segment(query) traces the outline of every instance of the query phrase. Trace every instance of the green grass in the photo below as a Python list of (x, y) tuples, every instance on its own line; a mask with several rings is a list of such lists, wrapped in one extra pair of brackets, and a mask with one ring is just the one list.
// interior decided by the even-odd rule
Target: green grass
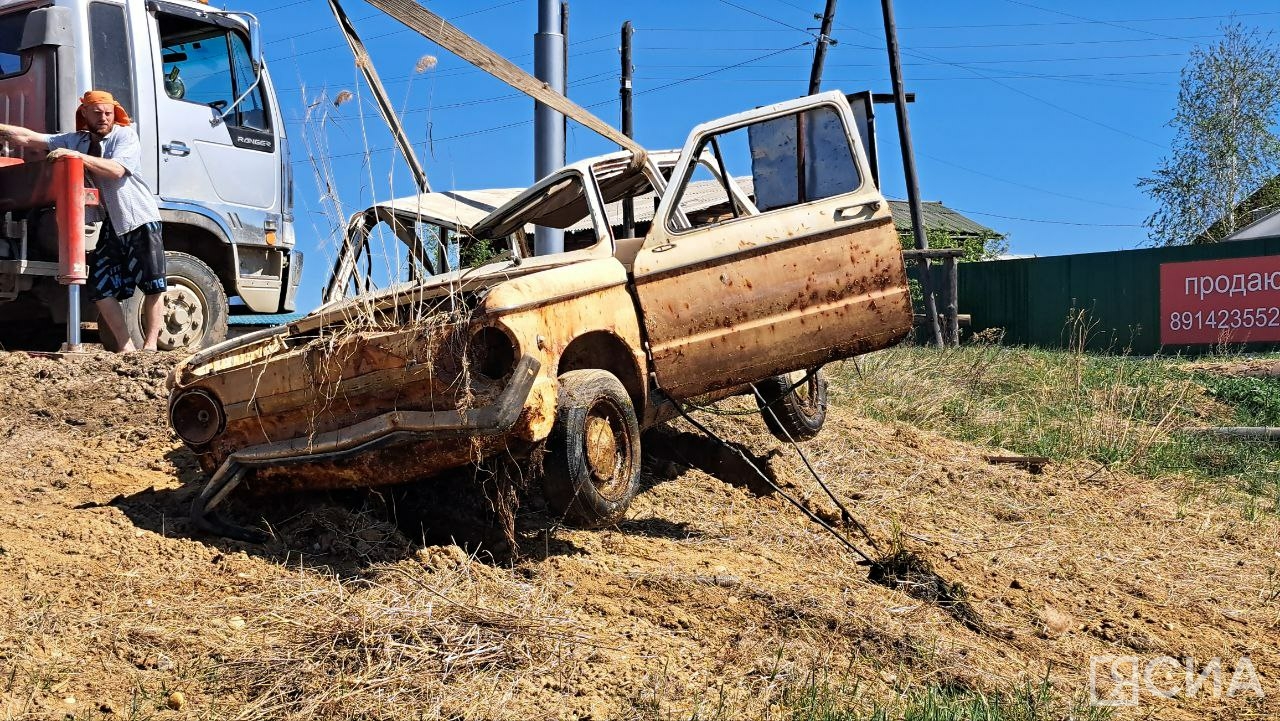
[(1237, 423), (1246, 426), (1280, 426), (1280, 377), (1226, 377), (1204, 373), (1196, 375), (1196, 380), (1206, 388), (1207, 392), (1218, 400), (1235, 408)]
[(1246, 516), (1280, 508), (1280, 445), (1255, 442), (1235, 442), (1187, 432), (1191, 428), (1222, 425), (1280, 425), (1280, 379), (1229, 378), (1189, 369), (1187, 360), (974, 345), (948, 350), (903, 346), (830, 368), (836, 397), (881, 420), (898, 421), (968, 442), (1017, 453), (1061, 460), (1085, 460), (1151, 477), (1183, 476), (1200, 492), (1245, 495)]
[(1056, 698), (1047, 682), (1031, 684), (1008, 694), (989, 694), (932, 687), (907, 695), (897, 705), (876, 708), (869, 716), (860, 717), (872, 721), (1068, 721), (1101, 721), (1112, 718), (1108, 709), (1088, 705), (1083, 699), (1064, 701)]
[(857, 688), (844, 683), (833, 684), (823, 676), (809, 676), (806, 683), (783, 692), (781, 704), (789, 712), (788, 721), (1067, 721), (1103, 721), (1111, 718), (1109, 710), (1088, 705), (1084, 698), (1066, 699), (1055, 693), (1047, 680), (1022, 686), (1006, 692), (985, 692), (936, 686), (929, 686), (907, 691), (891, 702), (874, 702), (867, 708), (856, 705)]

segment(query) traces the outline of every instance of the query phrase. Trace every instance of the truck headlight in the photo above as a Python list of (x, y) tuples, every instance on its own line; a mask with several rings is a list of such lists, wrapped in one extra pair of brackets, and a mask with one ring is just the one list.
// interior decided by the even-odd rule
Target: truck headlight
[(183, 441), (194, 446), (202, 445), (214, 439), (225, 427), (226, 416), (221, 403), (212, 393), (202, 389), (192, 389), (182, 393), (170, 404), (170, 422), (174, 430)]

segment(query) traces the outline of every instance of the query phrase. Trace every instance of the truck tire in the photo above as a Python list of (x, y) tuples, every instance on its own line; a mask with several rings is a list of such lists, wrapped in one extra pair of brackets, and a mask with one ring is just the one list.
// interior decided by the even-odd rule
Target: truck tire
[[(164, 295), (163, 319), (158, 344), (160, 350), (197, 351), (226, 339), (229, 308), (227, 296), (217, 276), (209, 266), (194, 256), (182, 252), (165, 251), (167, 289)], [(136, 347), (141, 348), (143, 342), (142, 319), (142, 292), (135, 290), (134, 295), (122, 303), (127, 327)]]
[(544, 460), (544, 491), (551, 511), (561, 515), (570, 524), (586, 528), (596, 528), (609, 525), (620, 519), (638, 491), (641, 462), (640, 433), (633, 405), (622, 384), (615, 376), (605, 370), (585, 369), (568, 372), (560, 376), (556, 419), (547, 443), (547, 454)]
[(792, 389), (792, 385), (804, 378), (805, 370), (772, 377), (756, 384), (759, 395), (756, 399), (766, 426), (772, 435), (784, 442), (808, 440), (816, 437), (821, 430), (825, 421), (828, 397), (828, 383), (821, 369), (816, 369), (806, 382)]

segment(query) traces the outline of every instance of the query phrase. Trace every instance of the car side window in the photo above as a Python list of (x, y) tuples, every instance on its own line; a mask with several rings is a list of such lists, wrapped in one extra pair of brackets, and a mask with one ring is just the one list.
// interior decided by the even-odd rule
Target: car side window
[[(842, 116), (831, 106), (820, 106), (788, 115), (761, 121), (710, 135), (703, 139), (697, 150), (697, 157), (709, 158), (717, 172), (710, 172), (704, 163), (695, 164), (678, 190), (677, 206), (688, 218), (692, 229), (732, 220), (748, 213), (733, 201), (728, 183), (734, 183), (750, 196), (759, 212), (775, 211), (856, 191), (863, 182)], [(681, 232), (674, 213), (667, 223), (672, 232)]]

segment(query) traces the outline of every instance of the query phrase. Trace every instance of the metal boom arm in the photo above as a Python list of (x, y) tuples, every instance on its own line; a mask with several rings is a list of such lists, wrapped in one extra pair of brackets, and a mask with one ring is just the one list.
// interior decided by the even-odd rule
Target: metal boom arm
[(406, 135), (402, 124), (396, 115), (369, 55), (350, 20), (339, 4), (338, 0), (329, 0), (330, 8), (354, 55), (356, 64), (374, 94), (378, 108), (384, 120), (392, 131), (397, 145), (406, 161), (417, 185), (421, 193), (431, 192), (425, 171), (418, 160)]
[(511, 86), (607, 138), (633, 154), (632, 164), (636, 166), (643, 164), (647, 153), (644, 148), (610, 125), (529, 74), (448, 22), (412, 0), (366, 0), (372, 5), (432, 41)]

